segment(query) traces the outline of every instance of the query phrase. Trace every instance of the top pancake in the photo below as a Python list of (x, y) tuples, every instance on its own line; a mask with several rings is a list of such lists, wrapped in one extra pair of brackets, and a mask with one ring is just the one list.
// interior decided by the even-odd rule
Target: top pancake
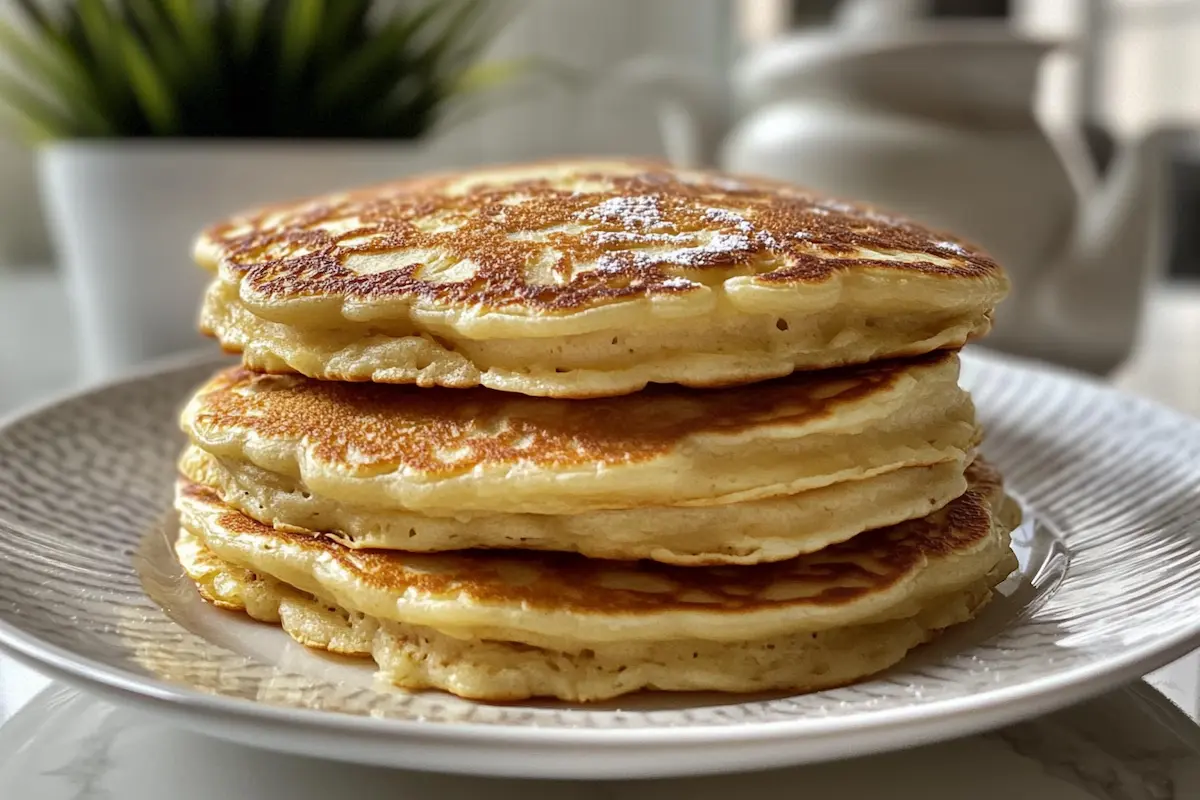
[(486, 388), (557, 397), (605, 396), (634, 392), (651, 382), (712, 386), (749, 382), (789, 373), (958, 346), (989, 329), (991, 308), (1007, 292), (1007, 280), (992, 259), (963, 243), (904, 219), (779, 184), (626, 161), (580, 161), (529, 165), (414, 179), (248, 213), (208, 229), (196, 244), (197, 261), (218, 273), (207, 295), (201, 325), (255, 369), (330, 379)]

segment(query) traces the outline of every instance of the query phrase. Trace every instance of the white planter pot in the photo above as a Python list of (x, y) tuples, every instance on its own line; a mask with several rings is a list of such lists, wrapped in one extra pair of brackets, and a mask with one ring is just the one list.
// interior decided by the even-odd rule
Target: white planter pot
[(24, 267), (47, 264), (50, 258), (50, 245), (42, 210), (37, 202), (38, 192), (33, 152), (23, 145), (0, 138), (0, 209), (4, 209), (0, 216), (0, 272), (11, 267)]
[(209, 276), (190, 261), (192, 241), (202, 227), (228, 214), (268, 202), (376, 182), (445, 166), (447, 159), (418, 144), (389, 142), (167, 141), (72, 142), (50, 145), (39, 153), (39, 169), (46, 214), (66, 282), (78, 336), (82, 378), (94, 380), (117, 374), (146, 359), (195, 348), (203, 342), (195, 326), (202, 293)]

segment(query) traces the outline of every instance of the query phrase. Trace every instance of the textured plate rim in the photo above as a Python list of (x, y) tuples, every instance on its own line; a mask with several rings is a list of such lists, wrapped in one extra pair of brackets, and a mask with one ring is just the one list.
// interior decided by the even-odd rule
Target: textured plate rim
[[(635, 728), (537, 727), (522, 728), (467, 722), (431, 725), (411, 720), (378, 718), (327, 711), (288, 707), (209, 693), (119, 669), (41, 640), (0, 618), (0, 647), (22, 662), (57, 679), (176, 716), (196, 716), (253, 726), (269, 725), (292, 735), (336, 732), (374, 738), (499, 745), (532, 744), (566, 747), (589, 745), (617, 750), (647, 745), (677, 745), (760, 744), (821, 739), (830, 745), (844, 737), (871, 735), (878, 741), (896, 733), (896, 745), (921, 743), (992, 728), (1078, 702), (1139, 677), (1200, 647), (1200, 618), (1172, 636), (1147, 640), (1116, 656), (1064, 670), (1014, 686), (920, 705), (873, 712), (869, 717), (809, 718), (730, 725), (694, 724), (687, 727)], [(0, 435), (22, 420), (99, 391), (220, 360), (210, 349), (155, 361), (110, 380), (78, 388), (16, 411), (0, 421)], [(1096, 391), (1136, 403), (1145, 411), (1195, 427), (1198, 421), (1149, 399), (1122, 392), (1088, 375), (972, 348), (970, 359), (1013, 366), (1042, 375), (1084, 383)], [(855, 747), (855, 752), (883, 749), (886, 745)], [(710, 772), (734, 768), (714, 764)], [(786, 761), (796, 764), (800, 756), (794, 753)], [(675, 774), (674, 770), (660, 770), (658, 774)], [(760, 765), (785, 762), (769, 759)], [(740, 757), (738, 764), (751, 765)]]
[[(466, 722), (431, 724), (274, 705), (201, 692), (161, 680), (128, 674), (51, 644), (44, 644), (0, 619), (0, 646), (28, 666), (54, 673), (52, 677), (165, 710), (203, 714), (252, 724), (271, 723), (317, 730), (383, 736), (399, 734), (422, 739), (561, 745), (659, 745), (664, 739), (683, 744), (713, 744), (806, 739), (834, 734), (882, 733), (911, 724), (942, 723), (954, 733), (988, 729), (1031, 716), (1020, 700), (1040, 700), (1036, 714), (1061, 708), (1133, 680), (1200, 647), (1200, 621), (1168, 642), (1154, 640), (1120, 657), (1070, 669), (1023, 684), (971, 696), (876, 712), (867, 718), (810, 718), (729, 726), (697, 725), (684, 728), (516, 728)], [(936, 731), (926, 739), (917, 731), (903, 739), (913, 742), (938, 738)], [(975, 717), (959, 727), (949, 724), (964, 715)]]

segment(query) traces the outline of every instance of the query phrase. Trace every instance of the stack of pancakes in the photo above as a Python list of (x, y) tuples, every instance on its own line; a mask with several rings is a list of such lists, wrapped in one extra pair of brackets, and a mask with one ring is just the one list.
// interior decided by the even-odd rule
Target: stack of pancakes
[(994, 470), (974, 456), (980, 435), (970, 398), (958, 385), (958, 347), (985, 332), (1007, 285), (1001, 269), (976, 249), (908, 221), (770, 182), (619, 161), (540, 164), (417, 179), (255, 211), (213, 227), (197, 243), (197, 260), (216, 273), (204, 303), (201, 326), (244, 360), (202, 386), (182, 414), (190, 444), (181, 460), (178, 556), (206, 600), (275, 623), (306, 645), (375, 658), (383, 677), (404, 688), (438, 688), (471, 698), (598, 700), (640, 690), (811, 690), (843, 684), (889, 666), (942, 629), (973, 617), (1015, 565), (1008, 537), (1019, 516)]

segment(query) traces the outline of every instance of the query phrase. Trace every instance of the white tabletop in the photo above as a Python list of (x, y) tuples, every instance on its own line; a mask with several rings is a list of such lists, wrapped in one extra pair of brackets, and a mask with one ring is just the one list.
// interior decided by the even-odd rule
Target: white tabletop
[(850, 800), (1160, 800), (1200, 798), (1200, 734), (1196, 726), (1145, 684), (1139, 683), (1082, 705), (985, 735), (873, 757), (755, 774), (672, 780), (599, 783), (504, 780), (432, 775), (326, 762), (319, 759), (256, 751), (181, 730), (126, 708), (119, 708), (59, 686), (40, 696), (0, 730), (0, 797), (18, 800), (325, 800), (352, 792), (356, 800), (465, 800), (469, 798), (627, 800), (723, 800), (730, 797), (770, 800), (799, 797), (836, 797)]
[[(1117, 798), (1200, 797), (1200, 726), (1161, 708), (1163, 694), (1194, 719), (1200, 719), (1200, 652), (1148, 677), (1162, 695), (1141, 684), (1062, 713), (985, 736), (915, 751), (922, 756), (874, 757), (866, 771), (859, 762), (803, 770), (807, 786), (839, 787), (843, 796), (873, 797), (863, 782), (867, 773), (878, 790), (901, 781), (931, 800), (943, 797), (1008, 797)], [(47, 680), (0, 655), (0, 797), (97, 797), (135, 800), (164, 796), (179, 769), (205, 774), (220, 768), (227, 797), (316, 797), (314, 786), (330, 786), (333, 775), (362, 786), (399, 788), (398, 774), (321, 764), (320, 768), (283, 756), (239, 756), (226, 745), (207, 741), (59, 686), (46, 690)], [(59, 282), (49, 272), (0, 274), (0, 414), (73, 386), (76, 374), (70, 326)], [(1170, 285), (1153, 294), (1137, 353), (1113, 380), (1120, 386), (1200, 417), (1200, 286)], [(494, 797), (519, 792), (523, 798), (593, 796), (547, 785), (538, 789), (490, 783), (486, 793)], [(478, 796), (480, 783), (431, 783), (421, 778), (421, 788), (401, 796)], [(792, 772), (760, 775), (751, 794), (780, 795), (800, 778)], [(673, 785), (678, 796), (703, 798), (732, 788), (719, 779)], [(604, 796), (663, 796), (665, 784), (630, 786)], [(935, 788), (926, 789), (917, 774), (921, 765), (938, 764), (944, 771)], [(80, 783), (81, 777), (124, 787), (95, 795)], [(96, 738), (108, 737), (104, 760), (93, 754)], [(265, 780), (263, 770), (310, 778)], [(984, 787), (973, 770), (986, 766), (993, 777)], [(144, 747), (164, 756), (142, 758)], [(1143, 730), (1131, 740), (1123, 728)], [(180, 766), (185, 752), (190, 766)]]

